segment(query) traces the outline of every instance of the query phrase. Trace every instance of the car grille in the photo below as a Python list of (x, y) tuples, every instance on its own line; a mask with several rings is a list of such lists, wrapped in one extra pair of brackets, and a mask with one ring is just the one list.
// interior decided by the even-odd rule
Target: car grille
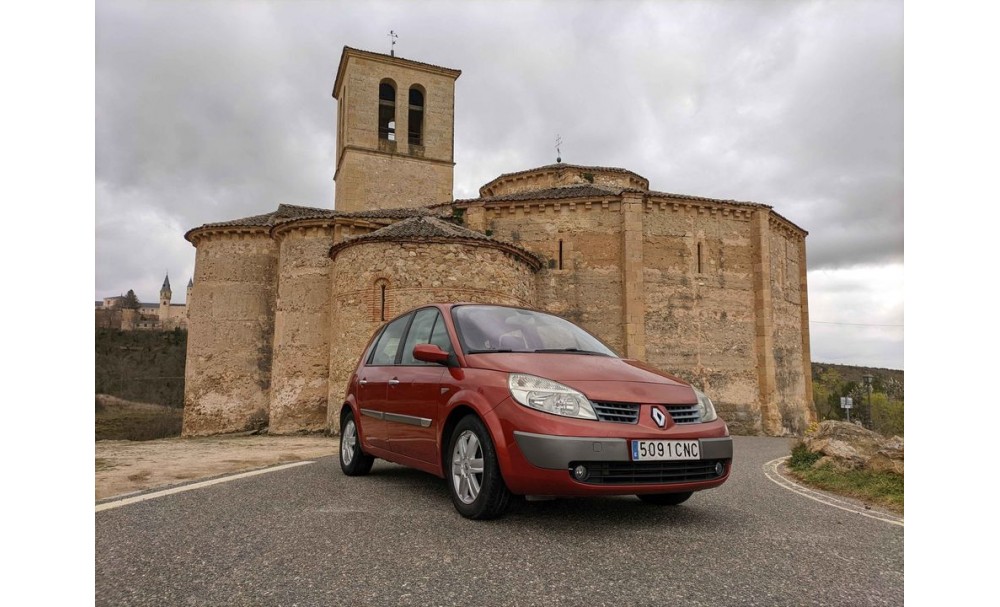
[(674, 422), (677, 424), (700, 423), (701, 419), (700, 413), (697, 405), (664, 405), (670, 414)]
[(640, 404), (612, 402), (593, 402), (594, 410), (600, 421), (604, 421), (635, 424), (638, 420)]
[(704, 481), (719, 479), (725, 472), (724, 468), (722, 475), (716, 472), (716, 463), (722, 463), (725, 468), (725, 460), (695, 460), (691, 461), (618, 462), (571, 462), (568, 470), (572, 477), (573, 469), (578, 463), (586, 466), (589, 473), (587, 478), (581, 482), (591, 484), (662, 484)]
[[(612, 402), (592, 402), (595, 412), (599, 420), (603, 421), (635, 424), (638, 420), (641, 405), (632, 403)], [(697, 405), (663, 405), (671, 416), (675, 424), (699, 423), (701, 419)]]

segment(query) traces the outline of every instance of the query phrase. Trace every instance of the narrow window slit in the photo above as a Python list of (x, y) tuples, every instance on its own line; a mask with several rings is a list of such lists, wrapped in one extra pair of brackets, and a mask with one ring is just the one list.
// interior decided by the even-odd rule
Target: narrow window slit
[(380, 307), (380, 320), (385, 322), (386, 294), (386, 285), (382, 284), (384, 285), (380, 285), (381, 296)]

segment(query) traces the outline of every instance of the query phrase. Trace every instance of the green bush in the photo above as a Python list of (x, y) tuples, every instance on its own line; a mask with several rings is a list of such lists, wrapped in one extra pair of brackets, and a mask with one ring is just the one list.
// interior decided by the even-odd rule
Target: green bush
[(904, 406), (902, 401), (890, 399), (886, 394), (876, 392), (871, 395), (872, 419), (872, 429), (885, 436), (904, 436)]
[(795, 470), (799, 470), (811, 468), (823, 455), (820, 453), (810, 451), (803, 441), (799, 441), (793, 446), (789, 462), (789, 466)]

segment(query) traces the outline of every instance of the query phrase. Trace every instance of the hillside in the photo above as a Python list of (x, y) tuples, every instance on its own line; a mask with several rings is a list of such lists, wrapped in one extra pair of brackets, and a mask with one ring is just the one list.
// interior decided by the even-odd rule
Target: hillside
[(183, 406), (184, 378), (187, 332), (180, 330), (166, 332), (154, 331), (124, 331), (98, 328), (95, 334), (95, 393), (111, 395), (131, 401), (156, 404), (179, 408)]
[[(866, 427), (886, 435), (904, 435), (904, 372), (899, 370), (813, 362), (812, 372), (814, 403), (820, 420), (832, 419), (839, 420), (846, 418), (846, 412), (840, 405), (841, 396), (853, 398), (852, 419), (862, 421)], [(872, 375), (872, 386), (870, 395), (863, 382), (863, 375)]]
[(814, 381), (824, 372), (828, 370), (836, 370), (844, 381), (852, 381), (861, 383), (863, 375), (870, 374), (875, 378), (892, 379), (903, 385), (904, 371), (891, 369), (868, 367), (855, 366), (820, 362), (812, 362), (812, 374)]

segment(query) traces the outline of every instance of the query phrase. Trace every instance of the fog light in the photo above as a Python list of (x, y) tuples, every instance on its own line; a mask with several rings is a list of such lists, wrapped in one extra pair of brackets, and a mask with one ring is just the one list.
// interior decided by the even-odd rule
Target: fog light
[(717, 462), (715, 466), (715, 471), (717, 476), (721, 476), (724, 472), (725, 467), (724, 466), (721, 462)]
[(573, 472), (575, 479), (581, 481), (585, 480), (588, 476), (588, 471), (586, 467), (582, 465), (579, 465), (574, 468)]

